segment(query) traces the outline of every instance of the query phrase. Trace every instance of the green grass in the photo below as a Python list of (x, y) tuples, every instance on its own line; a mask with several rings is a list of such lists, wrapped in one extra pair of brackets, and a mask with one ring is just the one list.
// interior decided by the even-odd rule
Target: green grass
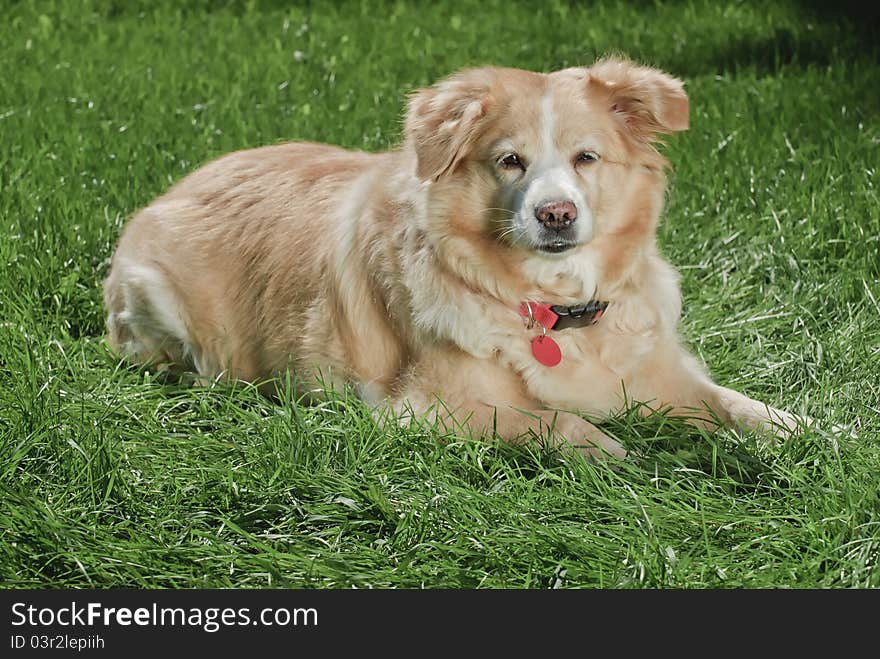
[[(316, 2), (294, 8), (279, 2), (116, 2), (6, 2), (0, 32), (0, 455), (0, 583), (8, 587), (879, 587), (880, 544), (880, 197), (878, 193), (880, 110), (877, 23), (795, 2), (533, 3), (470, 0), (454, 3)], [(118, 363), (104, 345), (100, 284), (124, 219), (198, 164), (231, 150), (290, 139), (311, 139), (378, 151), (398, 142), (404, 94), (465, 65), (492, 63), (544, 70), (585, 63), (613, 50), (661, 67), (685, 79), (692, 101), (692, 130), (670, 140), (666, 152), (675, 165), (660, 239), (664, 252), (683, 274), (685, 338), (720, 381), (770, 403), (858, 429), (858, 438), (835, 438), (820, 429), (774, 447), (724, 431), (708, 437), (662, 416), (642, 420), (634, 410), (605, 425), (633, 454), (625, 463), (589, 465), (575, 456), (437, 437), (429, 428), (381, 431), (361, 404), (343, 394), (316, 408), (269, 401), (246, 387), (191, 388)]]

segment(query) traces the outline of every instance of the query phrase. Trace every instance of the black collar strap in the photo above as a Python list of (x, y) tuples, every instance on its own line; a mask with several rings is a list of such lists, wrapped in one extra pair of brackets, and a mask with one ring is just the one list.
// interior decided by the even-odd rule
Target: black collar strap
[(520, 309), (520, 315), (526, 319), (530, 327), (535, 324), (539, 324), (547, 329), (558, 330), (573, 328), (582, 328), (596, 323), (604, 313), (609, 303), (605, 301), (590, 300), (588, 303), (568, 306), (562, 305), (550, 305), (533, 302), (522, 302)]
[(596, 323), (604, 313), (609, 303), (604, 301), (592, 300), (584, 304), (570, 306), (556, 305), (551, 305), (550, 310), (558, 316), (558, 319), (551, 329), (558, 330), (585, 327)]

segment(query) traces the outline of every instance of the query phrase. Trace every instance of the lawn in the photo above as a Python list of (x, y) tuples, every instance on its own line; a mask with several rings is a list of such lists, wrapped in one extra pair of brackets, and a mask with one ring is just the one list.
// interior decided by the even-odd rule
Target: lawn
[[(876, 20), (806, 2), (527, 2), (463, 0), (455, 3), (374, 2), (132, 2), (11, 2), (0, 25), (0, 487), (0, 584), (6, 587), (313, 587), (317, 588), (880, 587), (880, 193), (880, 39)], [(603, 426), (632, 452), (626, 462), (589, 464), (576, 456), (439, 436), (428, 427), (382, 431), (362, 404), (343, 393), (316, 407), (267, 400), (245, 386), (196, 387), (119, 363), (105, 346), (100, 286), (125, 218), (199, 164), (230, 150), (294, 139), (324, 141), (367, 150), (389, 149), (399, 138), (405, 94), (463, 66), (492, 63), (544, 71), (580, 64), (610, 52), (623, 53), (684, 78), (691, 98), (692, 130), (670, 139), (665, 152), (675, 165), (660, 235), (662, 250), (683, 274), (685, 339), (719, 381), (766, 402), (816, 417), (821, 427), (778, 445), (724, 431), (708, 436), (661, 415), (642, 419), (634, 408)], [(858, 437), (834, 436), (825, 430), (835, 423), (855, 429)]]

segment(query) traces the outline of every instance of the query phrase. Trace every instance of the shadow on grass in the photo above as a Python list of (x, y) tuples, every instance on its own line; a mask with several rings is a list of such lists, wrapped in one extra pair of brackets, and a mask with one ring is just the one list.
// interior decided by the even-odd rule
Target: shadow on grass
[(812, 37), (809, 32), (799, 33), (785, 27), (777, 27), (769, 37), (759, 38), (745, 34), (735, 35), (728, 47), (707, 54), (705, 58), (694, 57), (692, 53), (677, 63), (676, 70), (690, 75), (727, 72), (735, 73), (744, 68), (753, 68), (760, 74), (773, 74), (784, 68), (818, 66), (823, 67), (831, 65), (843, 55), (867, 56), (875, 60), (879, 57), (875, 42), (877, 34), (875, 29), (873, 39), (869, 30), (841, 30), (845, 38), (842, 52), (819, 35)]
[(622, 438), (630, 452), (627, 459), (636, 468), (649, 472), (656, 477), (670, 477), (685, 471), (700, 472), (711, 478), (722, 480), (733, 486), (755, 486), (772, 467), (757, 454), (755, 439), (730, 440), (730, 431), (725, 429), (709, 432), (688, 425), (684, 420), (668, 417), (661, 413), (641, 417), (638, 407), (632, 407), (624, 414), (614, 418), (602, 425), (603, 430)]
[[(784, 68), (795, 69), (831, 66), (843, 60), (849, 61), (864, 60), (880, 61), (880, 5), (846, 0), (842, 2), (830, 3), (813, 0), (802, 0), (794, 4), (799, 5), (798, 16), (801, 20), (797, 26), (777, 26), (770, 36), (756, 35), (744, 30), (731, 30), (727, 43), (699, 53), (685, 45), (681, 52), (664, 57), (664, 63), (679, 75), (687, 76), (728, 73), (736, 73), (742, 70), (753, 70), (759, 75), (772, 75)], [(879, 94), (873, 88), (864, 90), (866, 98), (871, 99), (872, 111), (877, 112)]]

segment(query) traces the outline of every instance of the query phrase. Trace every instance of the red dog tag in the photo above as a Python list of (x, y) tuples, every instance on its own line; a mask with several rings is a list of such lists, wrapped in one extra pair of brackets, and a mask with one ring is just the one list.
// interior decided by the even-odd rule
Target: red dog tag
[(531, 342), (531, 346), (533, 354), (537, 361), (543, 365), (550, 367), (554, 367), (560, 363), (562, 358), (561, 350), (556, 342), (551, 338), (545, 335), (538, 335)]

